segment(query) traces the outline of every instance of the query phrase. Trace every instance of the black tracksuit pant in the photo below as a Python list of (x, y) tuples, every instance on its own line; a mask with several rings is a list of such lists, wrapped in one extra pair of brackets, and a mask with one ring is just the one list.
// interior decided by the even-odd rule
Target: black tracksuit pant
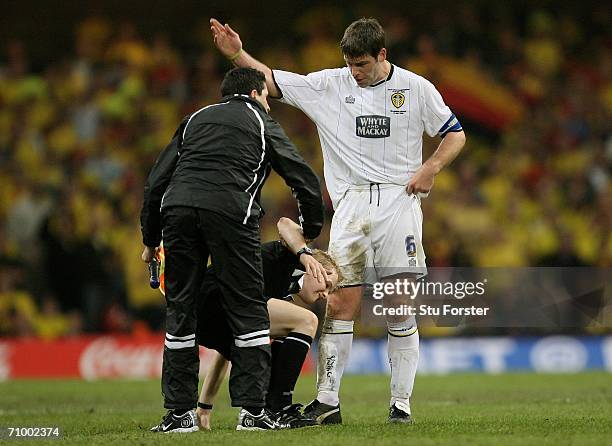
[(244, 224), (213, 212), (193, 207), (176, 206), (162, 209), (163, 238), (165, 258), (165, 295), (167, 303), (166, 330), (162, 376), (162, 392), (164, 396), (164, 406), (169, 409), (190, 409), (195, 407), (198, 399), (198, 375), (199, 367), (198, 344), (196, 338), (197, 326), (196, 305), (209, 254), (215, 267), (217, 282), (223, 295), (222, 304), (234, 337), (231, 354), (230, 394), (233, 406), (265, 407), (265, 393), (268, 387), (270, 370), (269, 320), (266, 302), (263, 296), (263, 280), (258, 219), (252, 217)]

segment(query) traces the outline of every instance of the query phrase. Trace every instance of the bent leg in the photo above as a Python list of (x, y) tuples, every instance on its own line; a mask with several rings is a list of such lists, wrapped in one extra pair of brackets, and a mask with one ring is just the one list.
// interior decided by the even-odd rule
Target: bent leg
[(270, 314), (271, 332), (274, 336), (283, 335), (284, 337), (275, 339), (272, 345), (272, 369), (269, 390), (267, 397), (267, 407), (276, 412), (281, 410), (292, 404), (292, 397), (294, 388), (316, 332), (318, 320), (315, 314), (308, 310), (286, 301), (271, 298), (268, 302), (268, 309)]
[(269, 299), (267, 304), (270, 321), (270, 336), (274, 338), (287, 336), (291, 332), (298, 332), (314, 338), (318, 325), (318, 318), (313, 312), (305, 308), (300, 307), (290, 302), (278, 299)]

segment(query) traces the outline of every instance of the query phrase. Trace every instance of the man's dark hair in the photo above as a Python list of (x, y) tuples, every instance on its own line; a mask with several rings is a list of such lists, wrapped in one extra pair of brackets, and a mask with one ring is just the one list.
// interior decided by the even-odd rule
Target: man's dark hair
[(352, 58), (360, 57), (366, 55), (370, 55), (376, 58), (381, 49), (385, 47), (385, 36), (383, 28), (377, 20), (373, 18), (362, 18), (348, 25), (340, 44), (343, 55)]
[(235, 68), (226, 73), (221, 84), (221, 92), (222, 96), (232, 95), (236, 94), (249, 95), (252, 90), (256, 90), (258, 94), (261, 94), (265, 84), (265, 76), (261, 71), (251, 68)]

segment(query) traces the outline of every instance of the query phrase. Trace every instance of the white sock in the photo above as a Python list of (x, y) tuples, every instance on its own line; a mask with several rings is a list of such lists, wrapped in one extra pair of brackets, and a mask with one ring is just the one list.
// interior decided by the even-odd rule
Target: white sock
[(317, 400), (325, 404), (334, 405), (339, 405), (339, 389), (344, 369), (349, 357), (353, 338), (353, 321), (347, 321), (328, 319), (326, 317), (319, 343), (317, 377), (317, 387), (318, 391)]
[(409, 411), (409, 399), (412, 393), (419, 357), (419, 336), (415, 318), (411, 318), (405, 321), (396, 323), (387, 322), (388, 330), (388, 352), (391, 369), (391, 395), (390, 406), (397, 402), (407, 406)]

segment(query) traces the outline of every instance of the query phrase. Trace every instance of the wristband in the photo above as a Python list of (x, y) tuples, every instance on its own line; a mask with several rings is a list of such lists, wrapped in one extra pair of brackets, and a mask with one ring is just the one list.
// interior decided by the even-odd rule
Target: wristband
[(304, 254), (308, 255), (313, 256), (313, 251), (307, 246), (306, 246), (302, 248), (296, 253), (296, 255), (299, 259), (301, 255)]
[(239, 51), (229, 58), (229, 60), (233, 62), (236, 59), (242, 54), (243, 50), (242, 47)]
[(204, 409), (207, 410), (212, 410), (213, 406), (212, 404), (208, 404), (199, 402), (197, 404), (198, 408)]

